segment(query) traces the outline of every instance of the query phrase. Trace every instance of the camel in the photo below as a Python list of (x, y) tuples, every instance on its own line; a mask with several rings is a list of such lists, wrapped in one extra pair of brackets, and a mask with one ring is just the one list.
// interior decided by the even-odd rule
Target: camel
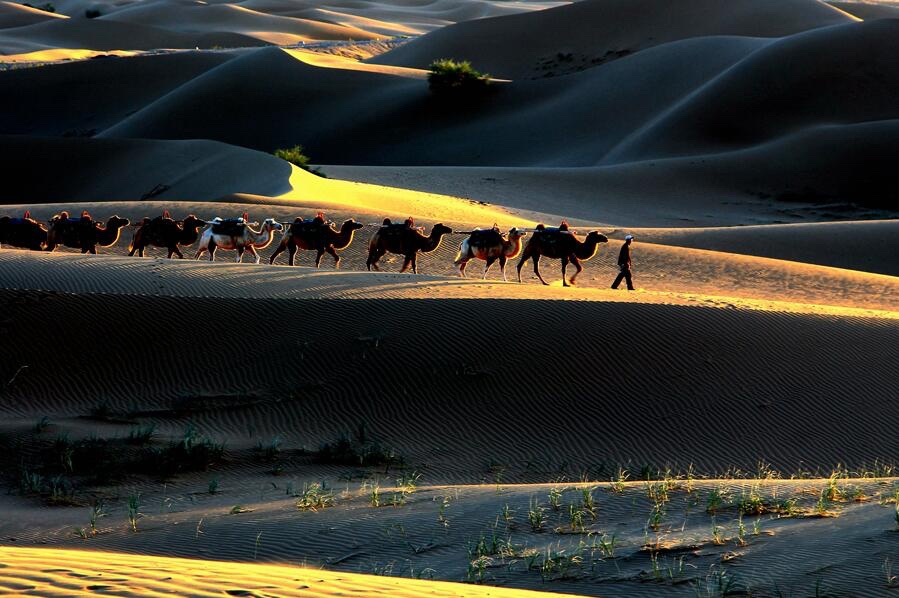
[(248, 216), (245, 212), (243, 217), (233, 220), (213, 219), (202, 232), (197, 253), (194, 258), (199, 260), (204, 252), (209, 252), (209, 261), (214, 261), (216, 249), (236, 250), (238, 254), (236, 262), (241, 263), (244, 252), (247, 251), (255, 257), (255, 263), (259, 264), (261, 259), (256, 250), (267, 248), (273, 240), (275, 231), (283, 231), (283, 225), (271, 218), (265, 220), (258, 231), (253, 229), (248, 220)]
[(452, 233), (452, 229), (440, 223), (434, 225), (430, 233), (427, 237), (414, 227), (411, 218), (402, 224), (392, 224), (389, 219), (385, 219), (384, 223), (373, 236), (370, 242), (367, 264), (368, 270), (380, 271), (377, 263), (384, 254), (388, 252), (403, 255), (405, 259), (400, 272), (405, 272), (411, 265), (413, 273), (417, 273), (417, 256), (418, 252), (427, 253), (435, 251), (439, 246), (444, 235)]
[(39, 222), (31, 218), (30, 212), (26, 211), (22, 218), (0, 217), (0, 247), (4, 244), (15, 247), (41, 251), (47, 242), (47, 228)]
[(199, 237), (199, 229), (208, 224), (191, 213), (182, 221), (174, 221), (166, 209), (162, 216), (152, 219), (144, 218), (140, 226), (135, 232), (129, 247), (129, 256), (133, 256), (136, 251), (139, 257), (144, 257), (144, 249), (150, 245), (168, 249), (167, 258), (171, 259), (174, 254), (180, 259), (184, 258), (178, 246), (189, 246), (196, 242)]
[[(573, 232), (569, 232), (567, 224), (563, 222), (558, 228), (548, 228), (541, 224), (537, 226), (535, 232), (524, 248), (517, 267), (518, 275), (518, 281), (521, 282), (521, 270), (523, 266), (529, 259), (533, 260), (535, 273), (542, 284), (548, 285), (539, 272), (539, 261), (541, 256), (562, 260), (562, 265), (563, 286), (574, 285), (576, 278), (583, 269), (580, 262), (588, 260), (596, 254), (599, 244), (608, 242), (608, 238), (597, 231), (590, 231), (583, 242), (579, 241), (577, 237)], [(566, 272), (569, 262), (575, 265), (577, 271), (570, 280), (566, 280)]]
[(363, 228), (363, 224), (356, 222), (352, 219), (346, 220), (338, 231), (332, 225), (326, 224), (323, 215), (319, 214), (313, 220), (303, 220), (299, 218), (295, 220), (275, 251), (270, 258), (270, 264), (274, 263), (279, 254), (286, 250), (289, 250), (289, 265), (294, 266), (296, 253), (299, 249), (316, 251), (315, 267), (319, 268), (323, 256), (326, 252), (335, 259), (334, 268), (339, 268), (340, 258), (335, 251), (346, 249), (351, 244), (356, 230)]
[(521, 250), (521, 239), (527, 234), (515, 228), (509, 229), (508, 238), (501, 234), (496, 226), (490, 229), (475, 229), (468, 238), (462, 241), (459, 252), (454, 262), (458, 268), (460, 275), (464, 278), (467, 263), (474, 258), (487, 261), (484, 271), (485, 280), (489, 269), (495, 261), (499, 261), (504, 281), (507, 281), (505, 270), (506, 260), (516, 258)]
[(82, 253), (97, 254), (97, 246), (106, 248), (114, 245), (120, 237), (122, 228), (130, 224), (129, 219), (112, 216), (104, 226), (93, 220), (90, 214), (86, 211), (82, 212), (80, 219), (69, 218), (69, 213), (64, 211), (52, 218), (48, 232), (46, 250), (52, 252), (59, 245), (80, 249)]

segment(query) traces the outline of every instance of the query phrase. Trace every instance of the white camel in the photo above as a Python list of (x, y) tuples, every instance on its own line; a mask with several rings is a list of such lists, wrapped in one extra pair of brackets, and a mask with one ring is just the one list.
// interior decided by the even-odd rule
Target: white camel
[(218, 234), (213, 232), (214, 227), (223, 223), (222, 219), (216, 218), (202, 231), (195, 259), (200, 259), (203, 253), (209, 251), (209, 261), (214, 261), (216, 249), (236, 250), (238, 254), (235, 262), (240, 263), (245, 250), (255, 257), (255, 263), (259, 264), (261, 259), (256, 250), (264, 249), (270, 245), (274, 237), (274, 231), (283, 231), (283, 225), (270, 218), (264, 221), (259, 231), (254, 230), (249, 223), (245, 223), (240, 228), (243, 234)]
[(499, 260), (504, 282), (506, 281), (505, 266), (507, 260), (516, 258), (521, 250), (521, 240), (527, 233), (516, 228), (510, 229), (506, 239), (496, 227), (491, 229), (477, 229), (471, 232), (470, 236), (461, 243), (459, 252), (454, 263), (458, 268), (461, 276), (465, 278), (465, 271), (468, 261), (475, 258), (486, 261), (484, 272), (484, 278), (486, 279), (488, 270), (495, 261)]

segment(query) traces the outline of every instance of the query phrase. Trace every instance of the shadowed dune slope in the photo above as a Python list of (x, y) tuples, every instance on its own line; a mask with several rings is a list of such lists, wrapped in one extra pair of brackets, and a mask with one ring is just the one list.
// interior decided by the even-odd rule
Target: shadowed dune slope
[(13, 173), (0, 188), (0, 203), (19, 203), (24, 197), (31, 203), (60, 201), (141, 199), (146, 193), (161, 198), (214, 198), (234, 192), (250, 192), (276, 194), (289, 190), (290, 165), (269, 155), (209, 141), (170, 141), (39, 138), (8, 136), (0, 138), (0, 160), (6, 172)]
[(65, 16), (30, 7), (25, 6), (19, 3), (3, 0), (0, 4), (0, 29), (7, 29), (11, 28), (22, 27), (56, 19), (65, 19)]
[[(299, 430), (312, 447), (357, 426), (359, 421), (431, 479), (478, 481), (490, 457), (504, 459), (507, 479), (528, 479), (530, 463), (566, 463), (571, 471), (585, 471), (600, 463), (694, 463), (701, 474), (734, 467), (751, 469), (762, 459), (783, 470), (843, 463), (850, 467), (896, 454), (899, 444), (892, 432), (899, 410), (899, 395), (890, 373), (899, 356), (899, 333), (894, 320), (654, 303), (602, 301), (614, 292), (582, 292), (581, 301), (552, 300), (572, 296), (558, 287), (499, 285), (521, 299), (490, 299), (480, 283), (357, 273), (312, 274), (232, 265), (162, 264), (101, 256), (89, 261), (71, 256), (18, 254), (0, 261), (39, 286), (50, 275), (60, 284), (105, 284), (113, 294), (2, 291), (7, 342), (0, 346), (0, 375), (8, 380), (21, 364), (30, 366), (4, 394), (5, 413), (32, 421), (49, 412), (60, 420), (86, 413), (97, 404), (163, 423), (176, 404), (195, 408), (191, 421), (214, 438), (251, 428), (262, 438)], [(288, 273), (291, 296), (327, 296), (331, 299), (240, 298), (240, 291), (270, 282), (286, 288)], [(78, 268), (104, 268), (105, 278), (65, 282), (73, 273), (67, 262)], [(265, 351), (219, 351), (209, 347), (244, 347), (248, 340)], [(27, 339), (53, 338), (53, 354)], [(215, 297), (218, 287), (231, 289), (228, 297)]]
[(899, 262), (894, 257), (899, 254), (899, 220), (880, 220), (878, 221), (830, 222), (807, 224), (773, 225), (717, 228), (649, 229), (636, 232), (642, 241), (717, 251), (752, 255), (899, 276)]
[(58, 136), (91, 136), (113, 125), (179, 86), (235, 57), (231, 53), (180, 53), (170, 55), (140, 56), (127, 59), (114, 58), (83, 61), (40, 68), (8, 70), (0, 73), (0, 100), (0, 133), (15, 134)]
[[(208, 138), (266, 150), (301, 142), (318, 163), (423, 164), (593, 165), (629, 134), (766, 42), (744, 38), (706, 38), (672, 43), (597, 69), (557, 79), (499, 84), (480, 106), (450, 107), (432, 98), (424, 82), (385, 74), (362, 73), (348, 68), (319, 68), (272, 48), (241, 57), (208, 76), (197, 79), (103, 133), (109, 137)], [(234, 80), (241, 81), (242, 94), (230, 93)]]
[(745, 150), (707, 155), (630, 163), (605, 167), (550, 169), (530, 168), (436, 168), (328, 166), (323, 169), (333, 177), (437, 193), (452, 194), (520, 209), (549, 212), (576, 220), (611, 223), (628, 227), (762, 224), (869, 217), (894, 217), (899, 209), (899, 188), (894, 183), (894, 157), (899, 153), (899, 119), (854, 125), (819, 127)]
[(736, 0), (724, 3), (713, 0), (691, 0), (680, 2), (664, 0), (586, 0), (544, 11), (467, 22), (440, 29), (388, 53), (374, 58), (372, 62), (424, 68), (433, 60), (446, 57), (469, 60), (478, 68), (497, 76), (509, 78), (526, 78), (544, 75), (541, 64), (557, 58), (558, 53), (573, 55), (571, 60), (588, 65), (615, 58), (620, 53), (630, 53), (663, 43), (691, 37), (718, 35), (765, 37), (780, 37), (809, 29), (854, 21), (854, 17), (816, 0)]
[(146, 25), (105, 20), (80, 18), (76, 19), (56, 20), (0, 32), (0, 52), (7, 54), (27, 53), (52, 48), (65, 48), (99, 50), (147, 50), (165, 48), (194, 48), (262, 46), (268, 44), (257, 39), (237, 33), (224, 32), (218, 33), (184, 33), (166, 30)]
[(605, 159), (605, 163), (683, 154), (701, 154), (755, 144), (819, 124), (845, 124), (899, 118), (899, 20), (877, 20), (817, 30), (790, 37), (764, 47), (673, 108), (662, 118), (638, 131)]

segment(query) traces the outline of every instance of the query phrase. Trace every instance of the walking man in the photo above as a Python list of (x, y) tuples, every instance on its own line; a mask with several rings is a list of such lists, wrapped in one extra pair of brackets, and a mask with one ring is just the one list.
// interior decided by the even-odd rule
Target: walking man
[(628, 234), (625, 238), (625, 241), (621, 248), (618, 259), (618, 265), (620, 272), (611, 286), (612, 289), (617, 289), (622, 281), (626, 280), (627, 290), (635, 290), (632, 282), (630, 246), (634, 239), (633, 235)]

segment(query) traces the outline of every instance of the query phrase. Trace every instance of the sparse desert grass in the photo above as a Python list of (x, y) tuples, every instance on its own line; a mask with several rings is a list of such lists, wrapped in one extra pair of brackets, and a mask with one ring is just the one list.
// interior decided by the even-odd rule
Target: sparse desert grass
[(336, 499), (333, 491), (322, 484), (316, 483), (311, 484), (304, 484), (303, 490), (298, 497), (296, 503), (296, 507), (301, 510), (308, 510), (315, 511), (336, 505)]
[(610, 487), (613, 492), (619, 494), (624, 492), (625, 488), (625, 483), (629, 478), (629, 472), (622, 467), (619, 467), (617, 472), (611, 479)]
[(536, 498), (532, 498), (529, 503), (528, 514), (528, 521), (532, 531), (536, 533), (543, 532), (547, 519), (545, 507), (542, 506)]
[(138, 531), (138, 520), (144, 516), (140, 511), (141, 505), (140, 494), (138, 493), (133, 495), (129, 496), (127, 506), (127, 515), (129, 526), (133, 533)]
[(156, 431), (156, 426), (152, 424), (151, 425), (134, 427), (129, 432), (126, 441), (130, 444), (142, 446), (151, 443)]
[(472, 96), (482, 92), (489, 86), (489, 75), (483, 74), (473, 68), (470, 62), (450, 59), (440, 59), (432, 62), (429, 67), (428, 81), (431, 92), (438, 96), (447, 97)]
[(404, 461), (395, 451), (363, 436), (352, 440), (347, 436), (343, 436), (333, 442), (322, 444), (313, 457), (316, 462), (324, 464), (335, 464), (357, 466), (385, 466), (385, 475), (389, 473), (390, 467), (396, 464), (401, 466)]

